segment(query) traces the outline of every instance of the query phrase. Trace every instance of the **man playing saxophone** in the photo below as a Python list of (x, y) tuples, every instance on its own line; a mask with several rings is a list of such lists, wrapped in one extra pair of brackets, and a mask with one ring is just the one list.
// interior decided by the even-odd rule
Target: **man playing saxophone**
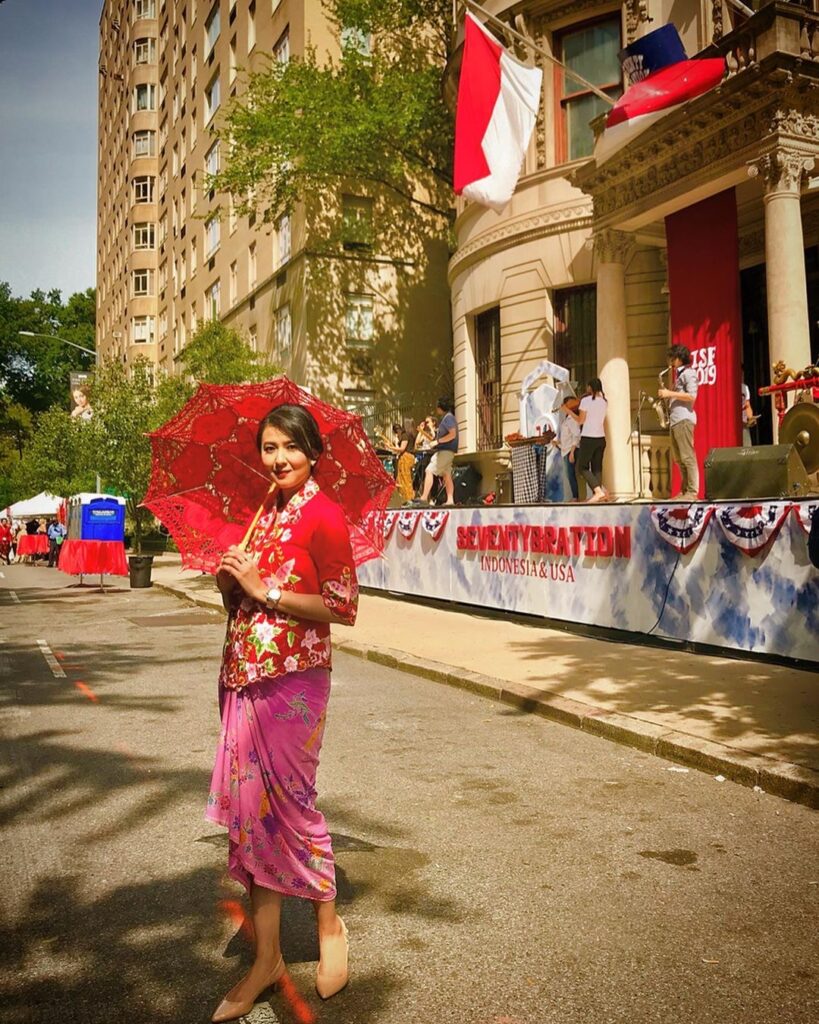
[(668, 349), (668, 358), (672, 369), (676, 371), (674, 389), (660, 388), (658, 394), (660, 399), (669, 400), (669, 426), (672, 459), (679, 465), (682, 477), (682, 486), (679, 500), (697, 501), (699, 488), (699, 474), (694, 445), (694, 430), (696, 423), (696, 414), (693, 407), (697, 397), (698, 385), (696, 373), (691, 366), (691, 354), (686, 346), (677, 344)]

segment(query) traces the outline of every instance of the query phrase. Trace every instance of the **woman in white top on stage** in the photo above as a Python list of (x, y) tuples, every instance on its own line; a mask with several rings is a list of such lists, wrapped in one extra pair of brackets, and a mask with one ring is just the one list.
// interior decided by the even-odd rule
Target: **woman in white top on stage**
[(606, 445), (605, 430), (604, 426), (607, 409), (607, 401), (603, 392), (602, 381), (598, 378), (593, 378), (588, 382), (585, 395), (581, 400), (577, 411), (568, 410), (568, 414), (581, 426), (581, 437), (576, 456), (576, 466), (592, 493), (588, 500), (593, 503), (605, 500), (607, 493), (601, 484), (603, 457)]

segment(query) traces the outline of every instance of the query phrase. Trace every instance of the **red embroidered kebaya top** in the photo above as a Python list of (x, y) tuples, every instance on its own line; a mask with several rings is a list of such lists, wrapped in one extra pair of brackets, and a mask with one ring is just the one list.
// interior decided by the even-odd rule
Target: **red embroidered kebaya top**
[[(311, 477), (280, 511), (275, 505), (261, 517), (247, 547), (247, 553), (255, 560), (266, 589), (277, 586), (283, 591), (320, 595), (329, 610), (350, 625), (354, 623), (357, 611), (358, 588), (347, 525), (341, 508), (321, 491)], [(259, 680), (318, 667), (331, 668), (330, 624), (293, 617), (270, 608), (238, 591), (232, 599), (219, 682), (225, 687), (237, 689)]]

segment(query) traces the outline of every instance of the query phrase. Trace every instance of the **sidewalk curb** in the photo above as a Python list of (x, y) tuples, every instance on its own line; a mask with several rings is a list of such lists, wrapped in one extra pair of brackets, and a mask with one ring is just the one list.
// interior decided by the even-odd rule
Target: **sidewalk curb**
[[(512, 681), (500, 680), (475, 672), (449, 666), (400, 651), (366, 645), (354, 640), (333, 640), (335, 650), (434, 681), (440, 682), (618, 743), (750, 787), (759, 786), (764, 792), (819, 810), (819, 773), (806, 767), (736, 750), (724, 745), (636, 718), (624, 715)], [(221, 603), (215, 595), (210, 598), (192, 596), (181, 586), (154, 582), (154, 587), (198, 606), (221, 610)]]

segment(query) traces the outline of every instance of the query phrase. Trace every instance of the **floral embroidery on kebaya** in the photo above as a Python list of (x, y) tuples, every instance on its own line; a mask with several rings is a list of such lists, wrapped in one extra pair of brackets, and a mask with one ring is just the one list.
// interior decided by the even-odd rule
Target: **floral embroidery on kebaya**
[[(336, 616), (352, 626), (357, 613), (358, 591), (347, 525), (340, 507), (323, 493), (311, 477), (280, 511), (275, 505), (261, 516), (248, 545), (248, 553), (256, 563), (266, 588), (277, 586), (284, 591), (321, 595), (325, 605)], [(225, 641), (220, 683), (233, 690), (264, 679), (314, 668), (329, 668), (331, 661), (329, 624), (293, 618), (262, 605), (242, 594), (232, 604)]]

